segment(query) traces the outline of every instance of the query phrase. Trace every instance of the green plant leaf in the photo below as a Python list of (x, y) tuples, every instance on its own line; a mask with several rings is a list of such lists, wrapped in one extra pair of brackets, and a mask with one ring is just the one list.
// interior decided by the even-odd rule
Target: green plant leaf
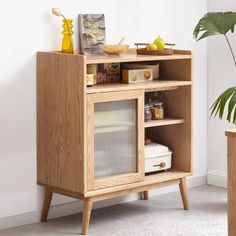
[(231, 121), (231, 117), (234, 107), (235, 109), (236, 103), (236, 92), (234, 92), (229, 102), (228, 108), (228, 112), (227, 119), (230, 123)]
[(193, 33), (193, 37), (197, 40), (200, 40), (209, 36), (218, 35), (226, 35), (229, 31), (234, 32), (234, 28), (236, 23), (236, 12), (210, 12), (206, 14), (199, 20), (199, 21), (195, 28)]
[(236, 107), (234, 110), (233, 122), (235, 125), (236, 121)]
[(211, 107), (210, 109), (211, 111), (211, 116), (214, 115), (214, 117), (218, 116), (221, 120), (223, 117), (224, 111), (227, 104), (228, 104), (228, 108), (227, 121), (231, 122), (232, 113), (234, 110), (233, 119), (233, 123), (236, 124), (236, 86), (234, 86), (224, 91), (217, 99)]

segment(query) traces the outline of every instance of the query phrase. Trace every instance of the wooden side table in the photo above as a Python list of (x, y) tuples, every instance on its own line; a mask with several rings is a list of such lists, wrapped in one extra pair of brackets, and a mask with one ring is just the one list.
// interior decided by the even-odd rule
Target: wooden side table
[(227, 130), (225, 133), (227, 137), (227, 165), (227, 171), (228, 179), (227, 183), (228, 191), (228, 236), (236, 236), (236, 129), (231, 129), (233, 130)]

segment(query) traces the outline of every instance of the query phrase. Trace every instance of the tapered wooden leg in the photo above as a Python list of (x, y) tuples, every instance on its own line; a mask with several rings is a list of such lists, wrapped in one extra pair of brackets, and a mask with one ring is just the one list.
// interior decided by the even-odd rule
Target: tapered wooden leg
[(183, 205), (185, 210), (188, 210), (189, 208), (189, 203), (188, 194), (186, 182), (186, 178), (182, 178), (181, 177), (179, 186), (182, 199)]
[(149, 200), (149, 192), (147, 191), (143, 191), (143, 200)]
[(81, 234), (86, 235), (88, 232), (89, 225), (91, 213), (92, 208), (92, 204), (93, 202), (91, 198), (85, 198), (84, 200), (83, 215), (82, 226), (82, 230)]
[(43, 222), (47, 221), (48, 211), (49, 213), (49, 208), (51, 203), (53, 192), (52, 193), (49, 189), (45, 188), (44, 199), (43, 206), (41, 214), (41, 222)]

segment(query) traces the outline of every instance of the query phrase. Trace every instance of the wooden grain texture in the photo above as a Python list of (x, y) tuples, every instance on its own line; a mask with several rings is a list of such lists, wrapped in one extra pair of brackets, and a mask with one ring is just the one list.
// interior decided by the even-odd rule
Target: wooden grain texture
[(84, 199), (84, 195), (80, 194), (77, 192), (66, 190), (62, 188), (52, 186), (43, 184), (42, 183), (38, 183), (41, 185), (50, 190), (51, 192), (66, 196), (71, 197), (77, 199), (83, 200)]
[(144, 127), (146, 128), (151, 127), (164, 126), (169, 125), (180, 124), (184, 123), (184, 119), (169, 118), (165, 118), (162, 120), (152, 120), (148, 122), (145, 122)]
[(230, 137), (236, 137), (236, 129), (229, 129), (231, 130), (226, 130), (225, 133), (226, 136), (228, 137), (232, 136)]
[(147, 191), (143, 191), (143, 200), (149, 200), (149, 192)]
[(236, 234), (236, 141), (235, 130), (233, 131), (228, 131), (226, 132), (227, 138), (227, 166), (227, 172), (228, 180), (227, 178), (228, 204), (228, 236), (235, 236)]
[(125, 184), (111, 187), (102, 189), (100, 189), (89, 191), (85, 193), (85, 197), (89, 197), (99, 195), (111, 193), (113, 193), (125, 190), (134, 189), (139, 187), (141, 188), (145, 188), (144, 190), (136, 191), (139, 192), (150, 189), (148, 186), (157, 185), (159, 186), (159, 184), (170, 181), (175, 180), (186, 177), (191, 175), (191, 173), (189, 172), (185, 172), (172, 169), (171, 170), (154, 173), (145, 176), (143, 181), (139, 182)]
[(44, 197), (43, 205), (41, 213), (41, 222), (43, 222), (47, 221), (48, 214), (52, 198), (53, 194), (53, 193), (49, 188), (45, 188)]
[(189, 210), (189, 203), (188, 194), (186, 182), (186, 178), (181, 178), (180, 180), (179, 187), (181, 195), (182, 201), (183, 202), (184, 210)]
[(191, 54), (175, 54), (175, 51), (173, 55), (141, 55), (131, 54), (133, 53), (128, 54), (129, 52), (129, 50), (127, 54), (123, 54), (119, 56), (106, 56), (100, 55), (102, 56), (97, 55), (87, 56), (87, 64), (102, 63), (109, 63), (116, 62), (114, 63), (123, 62), (132, 62), (151, 61), (157, 61), (166, 60), (164, 61), (171, 60), (175, 60), (190, 59), (192, 58)]
[(160, 62), (160, 78), (167, 80), (174, 80), (187, 81), (191, 81), (192, 79), (192, 60), (188, 59), (183, 59), (181, 60), (164, 60)]
[(123, 91), (138, 90), (143, 89), (148, 92), (151, 91), (162, 91), (167, 90), (176, 89), (181, 86), (186, 86), (191, 85), (191, 81), (183, 81), (172, 79), (174, 80), (168, 80), (168, 78), (165, 80), (155, 80), (147, 82), (140, 83), (126, 84), (119, 83), (109, 84), (100, 84), (87, 88), (86, 93), (90, 94), (91, 93), (99, 93), (112, 92)]
[(189, 50), (188, 50), (174, 49), (174, 54), (188, 55), (192, 55), (192, 52)]
[(85, 154), (84, 147), (84, 139), (85, 131), (84, 127), (85, 113), (84, 98), (85, 94), (84, 92), (85, 88), (84, 84), (85, 72), (85, 58), (81, 56), (66, 54), (44, 53), (38, 53), (37, 56), (37, 175), (38, 183), (46, 184), (80, 193), (84, 193), (84, 158)]
[(138, 55), (173, 55), (173, 49), (156, 50), (148, 50), (145, 48), (140, 48), (136, 50)]
[[(77, 53), (71, 54), (63, 54), (59, 52), (40, 52), (37, 56), (37, 182), (47, 188), (41, 219), (46, 220), (53, 192), (83, 200), (85, 200), (82, 234), (87, 234), (93, 202), (137, 192), (143, 192), (146, 198), (149, 190), (174, 184), (179, 184), (185, 210), (189, 208), (186, 183), (186, 177), (192, 175), (192, 94), (193, 90), (192, 71), (192, 56), (190, 51), (180, 50), (174, 50), (174, 54), (169, 56), (143, 56), (135, 54), (135, 49), (130, 49), (126, 54), (119, 56), (82, 56)], [(98, 102), (124, 100), (137, 99), (137, 154), (137, 166), (138, 172), (124, 175), (115, 176), (94, 181), (94, 131), (93, 127), (94, 117), (94, 104)], [(160, 63), (160, 80), (139, 84), (116, 84), (96, 85), (91, 88), (86, 88), (85, 81), (87, 64), (96, 63), (127, 62), (140, 62), (142, 61), (155, 61)], [(153, 141), (167, 145), (173, 152), (173, 161), (172, 168), (166, 172), (160, 172), (144, 176), (144, 160), (143, 156), (144, 140), (144, 131)], [(144, 130), (144, 92), (163, 91), (166, 117), (175, 118), (159, 122), (150, 122)], [(232, 193), (230, 207), (232, 220), (236, 212), (234, 199), (236, 186), (232, 178), (229, 187)], [(229, 156), (236, 152), (235, 147), (235, 141), (229, 140), (228, 144)], [(235, 173), (236, 167), (235, 157), (229, 170)], [(235, 221), (231, 221), (231, 228), (235, 228)], [(235, 134), (231, 134), (229, 138), (233, 138)], [(233, 232), (230, 236), (235, 235)]]
[[(144, 161), (143, 157), (144, 149), (144, 118), (143, 114), (144, 106), (144, 92), (141, 90), (134, 90), (136, 91), (115, 92), (109, 93), (93, 94), (87, 95), (87, 133), (88, 131), (87, 140), (87, 186), (88, 190), (92, 190), (101, 188), (105, 188), (118, 185), (140, 181), (142, 181), (144, 177)], [(94, 147), (94, 107), (95, 103), (104, 102), (121, 101), (124, 100), (136, 100), (137, 132), (137, 152), (137, 158), (136, 156), (137, 164), (137, 173), (130, 173), (97, 179), (94, 178), (94, 149), (90, 147)]]
[(108, 199), (116, 197), (130, 194), (140, 192), (149, 190), (158, 188), (163, 187), (174, 185), (176, 185), (180, 183), (180, 179), (173, 179), (175, 180), (171, 180), (163, 182), (155, 183), (143, 186), (137, 186), (132, 188), (128, 188), (121, 190), (113, 192), (110, 192), (102, 194), (96, 195), (92, 197), (93, 201), (99, 201)]
[(85, 198), (84, 202), (83, 213), (82, 227), (82, 231), (81, 233), (82, 235), (86, 235), (88, 232), (89, 224), (91, 215), (93, 200), (92, 202), (92, 198)]
[[(190, 50), (174, 49), (174, 54), (187, 55), (192, 55), (192, 52)], [(133, 55), (132, 54), (136, 55), (136, 50), (137, 48), (135, 47), (131, 48), (133, 47), (129, 47), (126, 52), (126, 54), (131, 55), (129, 54)], [(65, 54), (60, 51), (47, 51), (44, 53), (52, 53), (60, 55), (63, 54)], [(73, 56), (74, 55), (81, 55), (81, 54), (78, 50), (74, 50)], [(107, 57), (109, 57), (108, 55)]]

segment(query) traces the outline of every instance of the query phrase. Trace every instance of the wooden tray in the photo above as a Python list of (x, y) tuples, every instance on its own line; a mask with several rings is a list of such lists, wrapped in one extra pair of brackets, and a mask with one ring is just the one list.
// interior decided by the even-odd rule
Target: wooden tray
[[(145, 43), (135, 43), (136, 47), (137, 47), (136, 52), (139, 55), (172, 55), (173, 53), (173, 49), (171, 48), (164, 48), (164, 50), (147, 50), (146, 47), (144, 48), (139, 48), (139, 46), (147, 46), (149, 44)], [(175, 44), (166, 43), (166, 45), (171, 46), (173, 47)]]

